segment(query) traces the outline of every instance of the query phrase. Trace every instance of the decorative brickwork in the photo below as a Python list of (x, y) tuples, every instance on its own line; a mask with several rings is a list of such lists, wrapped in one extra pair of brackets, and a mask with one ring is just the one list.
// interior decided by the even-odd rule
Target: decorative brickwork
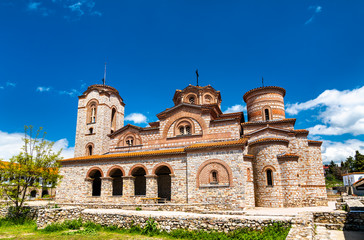
[[(75, 158), (62, 160), (60, 172), (64, 177), (57, 190), (57, 201), (64, 204), (106, 204), (125, 205), (152, 204), (168, 202), (173, 204), (217, 206), (226, 209), (238, 210), (255, 207), (285, 207), (325, 205), (327, 201), (321, 156), (321, 142), (307, 140), (308, 130), (294, 130), (295, 119), (285, 119), (284, 103), (285, 89), (278, 87), (264, 87), (251, 90), (243, 96), (247, 104), (248, 122), (244, 121), (243, 112), (224, 114), (220, 110), (221, 94), (210, 86), (202, 87), (190, 85), (183, 90), (177, 90), (173, 99), (175, 106), (157, 114), (159, 121), (150, 123), (150, 127), (141, 127), (130, 125), (123, 126), (124, 104), (116, 89), (102, 85), (91, 85), (79, 99), (76, 139)], [(87, 144), (92, 144), (92, 156), (87, 155)], [(97, 108), (92, 110), (91, 105)]]

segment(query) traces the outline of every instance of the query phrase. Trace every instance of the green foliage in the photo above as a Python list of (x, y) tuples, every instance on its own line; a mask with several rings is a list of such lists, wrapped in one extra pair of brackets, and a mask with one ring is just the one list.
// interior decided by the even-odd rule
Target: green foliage
[(362, 154), (358, 151), (357, 150), (354, 157), (351, 156), (347, 158), (345, 162), (342, 162), (341, 167), (343, 174), (353, 172), (363, 172), (364, 170), (364, 155)]
[(42, 132), (42, 128), (39, 128), (34, 135), (32, 126), (25, 126), (24, 143), (22, 150), (19, 154), (12, 157), (9, 162), (0, 161), (0, 185), (1, 193), (8, 197), (13, 203), (16, 208), (15, 215), (21, 214), (23, 204), (27, 194), (27, 190), (31, 187), (37, 188), (42, 187), (42, 183), (49, 184), (54, 188), (61, 177), (58, 172), (59, 163), (56, 161), (61, 159), (60, 156), (61, 151), (57, 152), (52, 151), (54, 143), (46, 140), (45, 139), (46, 132)]
[(143, 208), (137, 207), (136, 206), (136, 211), (141, 211), (142, 209)]
[(150, 218), (146, 221), (146, 225), (142, 229), (141, 234), (146, 235), (152, 236), (156, 235), (161, 232), (160, 231), (157, 227), (157, 224), (154, 219)]
[[(41, 231), (47, 233), (63, 231), (61, 235), (95, 235), (103, 231), (127, 234), (138, 234), (150, 236), (158, 236), (175, 239), (185, 239), (208, 240), (225, 240), (232, 239), (253, 240), (285, 239), (290, 229), (290, 226), (286, 224), (274, 223), (270, 226), (266, 227), (261, 230), (255, 230), (248, 228), (239, 229), (228, 233), (213, 231), (209, 231), (199, 230), (191, 231), (184, 229), (179, 229), (168, 232), (159, 230), (154, 219), (149, 218), (146, 222), (146, 224), (143, 228), (138, 225), (133, 225), (129, 228), (120, 228), (117, 226), (107, 226), (103, 227), (99, 224), (96, 224), (92, 222), (87, 222), (83, 223), (79, 220), (66, 221), (60, 224), (56, 223), (51, 224)], [(75, 231), (68, 231), (70, 230), (77, 230)]]
[(31, 225), (35, 224), (35, 221), (31, 220), (27, 218), (10, 218), (6, 217), (8, 218), (0, 218), (0, 227), (16, 226), (21, 225)]
[[(42, 231), (49, 233), (52, 232), (56, 232), (66, 230), (75, 230), (80, 229), (83, 225), (82, 220), (80, 219), (76, 220), (67, 220), (62, 223), (53, 223), (46, 226)], [(85, 227), (87, 227), (86, 225)]]

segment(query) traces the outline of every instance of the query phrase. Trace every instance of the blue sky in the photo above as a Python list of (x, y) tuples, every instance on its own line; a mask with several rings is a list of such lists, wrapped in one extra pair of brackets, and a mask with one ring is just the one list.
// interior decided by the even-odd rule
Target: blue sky
[(283, 86), (287, 91), (285, 99), (288, 117), (297, 118), (296, 128), (308, 128), (311, 132), (310, 138), (324, 140), (323, 157), (325, 161), (333, 160), (340, 161), (358, 149), (364, 152), (364, 1), (204, 1), (200, 0), (168, 1), (154, 1), (46, 0), (0, 0), (0, 107), (2, 111), (0, 122), (0, 158), (7, 159), (18, 151), (20, 135), (24, 125), (42, 126), (48, 133), (47, 138), (65, 149), (64, 157), (72, 156), (76, 128), (77, 96), (92, 84), (101, 83), (105, 60), (107, 64), (107, 84), (117, 88), (126, 104), (125, 112), (129, 123), (145, 126), (148, 122), (157, 120), (156, 114), (173, 105), (172, 99), (174, 91), (195, 83), (195, 68), (199, 69), (200, 85), (210, 84), (222, 94), (222, 111), (244, 110), (243, 94), (250, 89), (261, 86), (261, 77), (265, 78), (265, 85)]

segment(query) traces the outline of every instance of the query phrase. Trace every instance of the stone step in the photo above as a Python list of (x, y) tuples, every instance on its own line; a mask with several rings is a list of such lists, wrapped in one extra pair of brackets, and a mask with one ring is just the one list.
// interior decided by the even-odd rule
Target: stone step
[(324, 223), (313, 223), (318, 227), (323, 227), (330, 230), (343, 230), (344, 228), (344, 224), (340, 224)]

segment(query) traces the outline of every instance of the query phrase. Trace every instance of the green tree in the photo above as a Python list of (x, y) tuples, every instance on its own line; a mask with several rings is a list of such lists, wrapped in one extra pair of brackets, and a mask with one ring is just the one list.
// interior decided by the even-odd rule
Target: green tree
[(0, 161), (0, 185), (2, 194), (8, 197), (12, 202), (14, 206), (13, 214), (17, 217), (21, 216), (24, 202), (27, 196), (27, 190), (31, 187), (40, 187), (45, 184), (50, 184), (52, 188), (56, 186), (58, 181), (61, 177), (58, 172), (59, 163), (61, 150), (57, 152), (53, 151), (54, 142), (47, 141), (45, 138), (46, 133), (40, 128), (33, 134), (33, 126), (25, 126), (25, 135), (23, 139), (24, 143), (22, 150), (19, 154), (12, 157), (9, 162)]
[(354, 157), (353, 167), (355, 172), (363, 172), (364, 170), (364, 155), (360, 154), (360, 152), (358, 151), (356, 151), (355, 158)]

